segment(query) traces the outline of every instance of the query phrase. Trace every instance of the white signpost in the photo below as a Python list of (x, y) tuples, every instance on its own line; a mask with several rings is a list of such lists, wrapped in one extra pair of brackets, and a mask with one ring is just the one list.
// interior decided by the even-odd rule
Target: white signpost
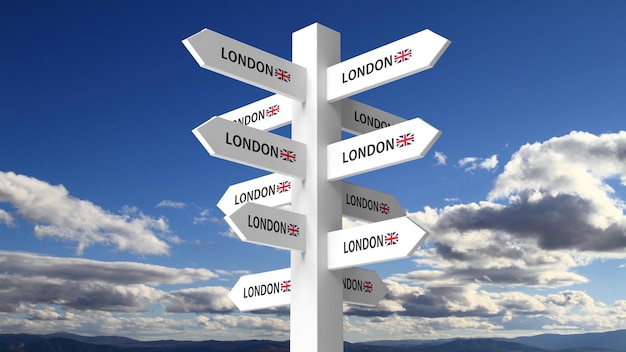
[(276, 248), (296, 250), (301, 252), (305, 250), (306, 242), (306, 216), (301, 214), (253, 203), (246, 203), (232, 214), (224, 218), (242, 241), (275, 247)]
[[(205, 29), (182, 41), (200, 66), (278, 94), (213, 118), (193, 130), (194, 134), (211, 155), (273, 172), (272, 174), (230, 186), (218, 204), (234, 231), (245, 241), (291, 250), (291, 267), (241, 277), (228, 295), (242, 312), (290, 304), (290, 350), (300, 352), (343, 351), (343, 302), (375, 306), (389, 290), (375, 272), (354, 267), (411, 256), (427, 235), (426, 231), (407, 217), (394, 196), (338, 180), (354, 175), (423, 157), (440, 135), (439, 131), (420, 119), (407, 120), (350, 99), (342, 100), (340, 110), (332, 102), (432, 67), (450, 44), (448, 40), (427, 29), (340, 63), (340, 34), (317, 23), (293, 33), (293, 63), (212, 31)], [(341, 230), (341, 214), (372, 223)], [(292, 121), (292, 140), (267, 131), (284, 125)], [(341, 129), (358, 136), (341, 141)], [(272, 208), (291, 202), (291, 211)], [(290, 104), (284, 97), (295, 100)]]
[(218, 33), (207, 29), (204, 29), (183, 41), (184, 45), (201, 67), (214, 71), (275, 93), (283, 95), (299, 101), (304, 101), (306, 89), (306, 69), (289, 61)]
[(276, 94), (245, 106), (220, 115), (219, 117), (264, 131), (275, 129), (291, 123), (292, 117), (292, 99)]
[(354, 134), (358, 135), (370, 132), (406, 121), (406, 119), (400, 117), (386, 112), (371, 106), (359, 102), (352, 99), (346, 99), (341, 102), (341, 110), (342, 130)]
[(333, 270), (356, 266), (371, 264), (410, 257), (427, 236), (427, 232), (407, 217), (397, 218), (335, 231), (328, 234), (328, 269)]
[(213, 117), (192, 131), (209, 153), (213, 156), (270, 171), (302, 179), (305, 175), (306, 155), (306, 145), (290, 139), (268, 132), (259, 130), (217, 117)]
[(389, 291), (387, 287), (375, 271), (358, 268), (347, 268), (342, 271), (343, 297), (343, 302), (372, 307), (377, 305), (381, 299), (383, 299)]
[(281, 206), (291, 203), (292, 185), (291, 178), (277, 173), (273, 173), (260, 177), (229, 186), (224, 194), (217, 203), (218, 208), (226, 215), (230, 215), (242, 206), (248, 202), (254, 202), (258, 204), (269, 206)]
[(328, 145), (328, 180), (335, 180), (394, 165), (423, 157), (442, 133), (420, 119), (416, 118), (395, 125), (344, 140)]
[[(271, 308), (290, 304), (292, 285), (290, 268), (286, 268), (267, 272), (242, 276), (227, 295), (240, 311), (250, 311)], [(349, 268), (341, 271), (341, 276), (343, 288), (343, 301), (347, 303), (366, 306), (376, 306), (389, 291), (384, 283), (375, 271), (358, 268)]]
[(332, 102), (416, 73), (433, 67), (449, 45), (450, 41), (429, 30), (424, 30), (365, 53), (327, 68), (327, 100)]
[(291, 292), (291, 272), (290, 268), (282, 269), (259, 273), (240, 277), (229, 293), (228, 296), (240, 311), (248, 311), (276, 307), (290, 304)]
[(393, 195), (381, 192), (346, 182), (342, 182), (342, 213), (346, 216), (370, 222), (376, 222), (404, 216), (407, 214)]

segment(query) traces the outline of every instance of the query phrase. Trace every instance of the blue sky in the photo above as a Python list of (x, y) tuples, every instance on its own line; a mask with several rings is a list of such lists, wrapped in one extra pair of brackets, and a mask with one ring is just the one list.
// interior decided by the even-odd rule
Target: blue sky
[[(351, 182), (395, 195), (411, 217), (432, 231), (427, 242), (411, 258), (368, 266), (382, 277), (391, 291), (377, 307), (344, 306), (344, 335), (347, 340), (508, 336), (626, 329), (626, 131), (626, 43), (626, 3), (619, 1), (375, 1), (253, 2), (152, 1), (82, 2), (13, 1), (0, 4), (1, 63), (0, 81), (0, 332), (48, 333), (62, 331), (88, 335), (121, 335), (139, 339), (287, 339), (290, 331), (286, 308), (241, 314), (225, 295), (241, 275), (288, 267), (289, 252), (239, 241), (228, 228), (216, 204), (228, 186), (268, 173), (209, 156), (190, 131), (208, 119), (266, 97), (272, 93), (200, 68), (180, 42), (205, 27), (290, 60), (292, 33), (317, 21), (341, 33), (342, 61), (426, 28), (453, 41), (434, 68), (359, 94), (351, 98), (405, 118), (420, 117), (444, 133), (423, 159), (349, 178)], [(289, 136), (289, 126), (274, 132)]]

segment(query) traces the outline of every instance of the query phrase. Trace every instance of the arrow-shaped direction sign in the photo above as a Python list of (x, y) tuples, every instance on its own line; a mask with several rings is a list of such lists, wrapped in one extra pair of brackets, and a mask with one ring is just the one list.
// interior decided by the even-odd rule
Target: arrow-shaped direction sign
[(207, 29), (203, 30), (183, 40), (184, 45), (201, 67), (276, 93), (280, 94), (302, 102), (305, 100), (306, 86), (306, 69), (289, 61), (223, 35)]
[(361, 92), (433, 67), (449, 45), (450, 41), (429, 30), (424, 30), (414, 34), (334, 65), (327, 69), (327, 100), (332, 102)]
[(381, 221), (404, 216), (407, 214), (393, 195), (345, 182), (342, 182), (342, 211), (343, 215), (366, 221), (373, 222)]
[(379, 276), (375, 271), (358, 268), (348, 268), (343, 270), (342, 275), (343, 289), (343, 302), (348, 303), (375, 307), (378, 303), (389, 291), (388, 289)]
[(261, 130), (270, 130), (281, 127), (290, 123), (292, 119), (292, 101), (288, 98), (277, 94), (255, 102), (218, 116), (222, 118), (255, 128)]
[(290, 304), (291, 293), (291, 268), (277, 270), (243, 276), (238, 280), (229, 293), (228, 296), (240, 311), (248, 311), (268, 308)]
[(292, 187), (291, 178), (280, 174), (274, 173), (229, 186), (217, 204), (221, 211), (227, 215), (230, 215), (247, 202), (254, 202), (258, 204), (269, 206), (279, 206), (287, 204), (291, 202)]
[(340, 141), (327, 146), (328, 164), (327, 178), (331, 181), (394, 165), (423, 157), (442, 133), (419, 118), (415, 118), (395, 125)]
[(209, 153), (213, 156), (270, 171), (303, 179), (305, 175), (306, 156), (305, 152), (306, 148), (305, 144), (268, 132), (263, 131), (218, 117), (214, 117), (193, 130), (194, 134)]
[(400, 123), (406, 121), (405, 119), (351, 99), (346, 99), (341, 102), (341, 111), (342, 129), (347, 132), (358, 135), (366, 133)]
[[(290, 267), (241, 277), (227, 295), (240, 311), (249, 311), (269, 308), (291, 304), (291, 293), (292, 287)], [(358, 268), (348, 268), (342, 270), (343, 300), (347, 303), (369, 306), (375, 306), (387, 294), (389, 290), (375, 271)]]
[(335, 231), (328, 233), (328, 270), (334, 270), (410, 257), (427, 236), (427, 232), (406, 216), (369, 224)]
[(289, 249), (301, 251), (305, 250), (306, 233), (305, 228), (306, 216), (301, 214), (253, 203), (246, 203), (231, 215), (224, 218), (242, 241), (264, 245), (284, 249)]

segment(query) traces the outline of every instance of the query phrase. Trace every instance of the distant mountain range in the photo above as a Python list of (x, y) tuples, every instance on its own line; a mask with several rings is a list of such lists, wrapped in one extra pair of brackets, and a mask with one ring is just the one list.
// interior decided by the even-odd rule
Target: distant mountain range
[[(546, 334), (537, 336), (508, 339), (484, 338), (440, 340), (390, 340), (359, 343), (344, 343), (344, 352), (406, 352), (410, 351), (421, 352), (626, 352), (626, 329), (612, 332), (569, 335)], [(66, 333), (57, 333), (46, 335), (16, 334), (0, 334), (0, 352), (166, 352), (234, 352), (289, 352), (289, 341), (250, 340), (246, 341), (179, 341), (169, 340), (144, 342), (122, 337), (111, 336), (99, 337), (89, 337)]]

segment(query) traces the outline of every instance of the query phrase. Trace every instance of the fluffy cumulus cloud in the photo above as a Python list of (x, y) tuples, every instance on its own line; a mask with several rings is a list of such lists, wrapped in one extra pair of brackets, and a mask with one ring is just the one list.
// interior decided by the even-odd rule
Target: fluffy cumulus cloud
[[(65, 241), (77, 243), (77, 253), (82, 254), (85, 248), (95, 244), (111, 245), (122, 251), (128, 251), (141, 254), (169, 254), (169, 245), (163, 238), (169, 236), (169, 229), (165, 220), (161, 218), (153, 218), (145, 215), (132, 208), (126, 208), (123, 214), (113, 214), (88, 201), (72, 197), (63, 185), (53, 185), (35, 178), (10, 172), (0, 172), (0, 203), (7, 202), (15, 209), (15, 214), (35, 224), (34, 232), (38, 238), (51, 237)], [(11, 221), (5, 210), (0, 216), (0, 221), (6, 223)]]
[[(562, 329), (571, 328), (594, 330), (625, 328), (618, 317), (623, 314), (623, 302), (598, 302), (583, 292), (569, 289), (574, 285), (588, 283), (588, 278), (576, 272), (576, 268), (597, 260), (626, 258), (626, 227), (625, 204), (614, 188), (626, 185), (626, 132), (597, 135), (573, 131), (568, 135), (522, 146), (512, 157), (496, 180), (486, 200), (473, 203), (452, 205), (440, 209), (428, 208), (410, 215), (431, 232), (427, 244), (418, 252), (415, 260), (419, 270), (393, 275), (386, 280), (391, 291), (380, 305), (374, 308), (350, 307), (345, 312), (356, 319), (417, 317), (422, 325), (454, 317), (465, 321), (491, 324), (490, 329), (501, 327), (510, 328)], [(494, 169), (498, 164), (495, 156), (484, 160), (468, 159), (461, 164), (472, 168)], [(534, 289), (538, 294), (529, 294)]]

